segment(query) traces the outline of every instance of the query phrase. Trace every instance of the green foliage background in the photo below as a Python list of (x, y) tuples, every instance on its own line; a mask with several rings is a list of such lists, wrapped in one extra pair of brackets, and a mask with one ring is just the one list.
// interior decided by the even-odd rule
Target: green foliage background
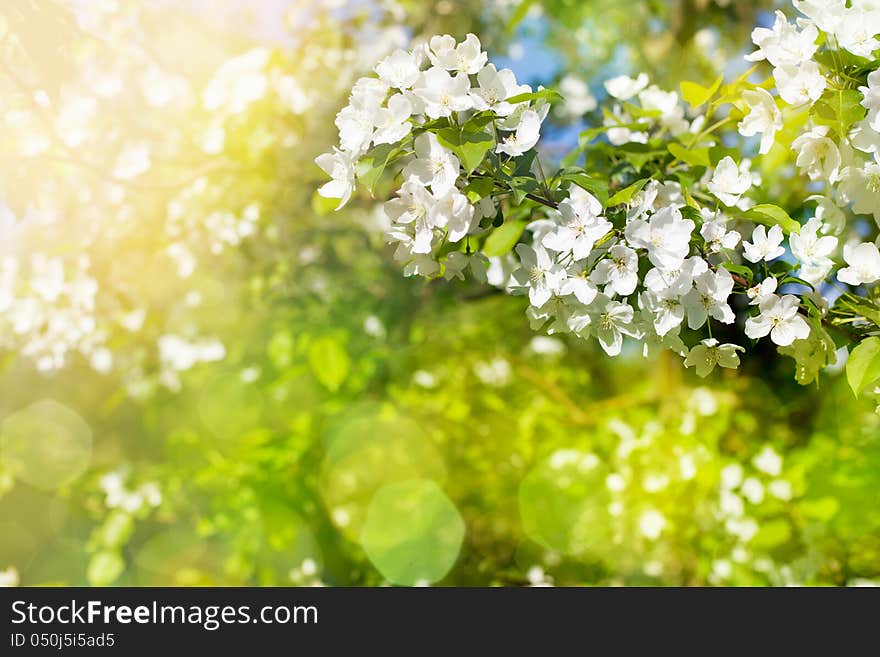
[[(736, 373), (719, 372), (701, 381), (669, 359), (647, 360), (635, 352), (611, 361), (592, 345), (561, 337), (537, 342), (524, 319), (525, 302), (474, 285), (405, 279), (382, 241), (373, 203), (368, 197), (335, 216), (312, 193), (322, 176), (311, 160), (334, 141), (331, 116), (344, 102), (344, 85), (328, 82), (321, 111), (291, 120), (269, 100), (254, 105), (232, 130), (223, 156), (237, 166), (232, 180), (220, 172), (209, 177), (212, 193), (192, 213), (259, 200), (264, 209), (260, 235), (196, 273), (186, 286), (205, 295), (198, 322), (227, 345), (227, 358), (186, 371), (178, 394), (158, 387), (140, 398), (127, 394), (123, 375), (98, 375), (78, 361), (48, 379), (8, 353), (0, 385), (0, 568), (14, 566), (23, 584), (166, 585), (312, 584), (567, 585), (681, 585), (854, 584), (880, 581), (880, 420), (867, 400), (854, 398), (839, 372), (823, 375), (818, 386), (802, 388), (792, 378), (793, 363), (756, 350)], [(748, 47), (748, 33), (768, 3), (551, 1), (509, 6), (444, 1), (431, 5), (403, 2), (402, 21), (413, 34), (475, 32), (497, 54), (524, 37), (543, 39), (564, 70), (597, 80), (616, 72), (648, 70), (659, 84), (673, 89), (682, 78), (710, 82), (717, 75), (694, 35), (709, 26), (730, 58)], [(16, 414), (47, 398), (73, 410), (91, 431), (91, 447), (48, 439), (45, 453), (22, 452), (14, 443)], [(153, 481), (162, 492), (161, 505), (128, 511), (108, 506), (99, 478), (111, 471), (123, 472), (129, 489)], [(312, 39), (345, 44), (369, 18), (357, 14), (343, 21), (328, 11)], [(769, 447), (783, 458), (778, 474), (756, 468), (755, 459)], [(280, 49), (275, 56), (291, 68), (309, 49), (306, 40), (295, 53)], [(272, 138), (279, 125), (301, 137), (294, 148)], [(140, 203), (144, 217), (163, 199), (147, 196)], [(76, 421), (62, 418), (64, 437)], [(43, 487), (38, 472), (50, 472)]]

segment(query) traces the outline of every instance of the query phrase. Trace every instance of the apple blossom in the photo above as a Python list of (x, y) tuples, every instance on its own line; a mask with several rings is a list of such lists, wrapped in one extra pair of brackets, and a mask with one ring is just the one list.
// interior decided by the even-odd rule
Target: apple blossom
[(733, 344), (720, 344), (715, 338), (707, 338), (690, 350), (684, 362), (685, 367), (694, 367), (698, 376), (704, 378), (710, 374), (717, 365), (725, 368), (732, 369), (738, 368), (740, 363), (738, 351), (746, 351), (743, 347)]
[(635, 251), (624, 245), (619, 244), (612, 247), (609, 251), (609, 256), (598, 263), (590, 276), (590, 280), (597, 285), (606, 285), (604, 294), (611, 297), (615, 294), (625, 297), (633, 293), (638, 283), (638, 256)]
[(495, 151), (499, 153), (504, 153), (513, 157), (517, 157), (522, 155), (527, 151), (534, 147), (540, 136), (540, 132), (541, 119), (535, 111), (528, 110), (522, 113), (520, 122), (514, 133), (503, 138), (498, 144)]
[(743, 161), (740, 165), (736, 164), (732, 157), (726, 155), (716, 166), (711, 179), (707, 186), (708, 190), (714, 194), (721, 202), (730, 207), (736, 206), (740, 201), (741, 197), (752, 187), (754, 180), (747, 161)]
[(769, 152), (774, 142), (776, 132), (783, 128), (783, 119), (774, 99), (766, 90), (759, 88), (753, 90), (747, 90), (743, 92), (743, 99), (749, 109), (748, 113), (738, 126), (739, 133), (744, 136), (762, 135), (759, 153), (764, 154)]
[(752, 236), (752, 243), (743, 241), (744, 253), (745, 259), (753, 263), (757, 263), (763, 260), (768, 261), (772, 260), (784, 254), (785, 250), (781, 245), (784, 239), (782, 228), (778, 225), (772, 226), (768, 232), (765, 226), (759, 225), (755, 227)]
[(626, 239), (630, 245), (647, 250), (649, 259), (654, 266), (667, 270), (679, 268), (688, 254), (690, 237), (695, 227), (694, 222), (689, 219), (684, 219), (679, 209), (675, 207), (666, 207), (652, 215), (649, 219), (632, 221), (626, 227)]
[(628, 100), (647, 87), (649, 79), (646, 73), (641, 73), (634, 79), (623, 75), (607, 80), (604, 85), (609, 95), (619, 100), (624, 101)]
[(326, 183), (319, 188), (318, 192), (322, 197), (340, 200), (337, 210), (345, 206), (351, 197), (355, 183), (354, 166), (348, 154), (334, 147), (333, 152), (323, 154), (317, 157), (315, 161), (324, 172), (331, 176), (332, 180)]
[(734, 285), (733, 279), (725, 269), (719, 268), (718, 272), (706, 271), (695, 278), (695, 286), (682, 297), (682, 304), (687, 314), (688, 326), (692, 329), (700, 328), (711, 317), (725, 324), (734, 323), (734, 314), (727, 302)]
[(540, 247), (534, 249), (524, 244), (518, 244), (515, 251), (520, 256), (521, 268), (514, 275), (520, 285), (528, 289), (530, 303), (536, 307), (542, 307), (559, 288), (565, 278), (565, 271), (560, 265), (556, 264), (546, 250)]
[(868, 242), (853, 246), (849, 244), (843, 246), (843, 258), (848, 266), (839, 270), (837, 276), (841, 282), (855, 286), (873, 283), (880, 279), (880, 253), (876, 244)]
[(780, 346), (788, 346), (796, 340), (808, 338), (810, 332), (810, 328), (806, 321), (798, 312), (799, 302), (796, 296), (790, 295), (779, 296), (772, 294), (765, 297), (760, 303), (758, 307), (760, 311), (759, 315), (749, 318), (745, 324), (745, 333), (750, 338), (755, 339), (769, 335), (774, 343)]

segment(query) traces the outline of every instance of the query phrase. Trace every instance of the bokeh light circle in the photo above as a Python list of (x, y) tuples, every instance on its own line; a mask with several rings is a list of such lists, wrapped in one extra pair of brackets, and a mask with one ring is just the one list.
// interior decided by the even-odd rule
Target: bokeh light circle
[(395, 584), (408, 586), (433, 583), (443, 578), (453, 566), (458, 556), (465, 533), (465, 524), (455, 505), (433, 480), (417, 479), (382, 486), (374, 495), (368, 508), (361, 538), (362, 545), (371, 561), (384, 577)]
[(85, 472), (91, 460), (93, 441), (92, 431), (87, 423), (74, 410), (53, 400), (41, 400), (5, 418), (0, 426), (0, 462), (19, 479), (41, 490), (53, 490), (72, 482)]

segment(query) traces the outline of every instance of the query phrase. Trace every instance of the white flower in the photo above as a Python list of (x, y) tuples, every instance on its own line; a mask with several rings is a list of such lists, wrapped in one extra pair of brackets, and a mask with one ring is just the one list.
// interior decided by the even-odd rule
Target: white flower
[(684, 119), (684, 110), (679, 104), (679, 98), (677, 92), (668, 92), (661, 90), (656, 84), (638, 93), (640, 103), (643, 110), (660, 112), (660, 123), (669, 129), (673, 135), (678, 135), (688, 131), (689, 123)]
[(826, 86), (826, 81), (815, 62), (810, 61), (797, 66), (783, 66), (775, 69), (774, 74), (779, 94), (785, 102), (796, 107), (817, 101), (822, 95)]
[(750, 163), (746, 159), (738, 166), (730, 156), (725, 156), (717, 165), (710, 181), (707, 185), (708, 190), (712, 193), (723, 203), (728, 206), (736, 206), (742, 197), (751, 187), (754, 181), (754, 177), (750, 170)]
[(775, 67), (786, 66), (796, 66), (811, 59), (818, 48), (816, 42), (818, 35), (818, 31), (815, 25), (808, 25), (801, 33), (794, 24), (789, 24), (783, 12), (777, 11), (774, 26), (770, 29), (758, 27), (752, 31), (752, 40), (759, 49), (745, 58), (750, 61), (760, 61), (766, 59)]
[(605, 294), (610, 296), (609, 292), (625, 297), (633, 293), (638, 283), (638, 255), (634, 250), (626, 246), (619, 244), (610, 248), (608, 257), (598, 262), (589, 279), (597, 285), (606, 284)]
[(782, 467), (782, 458), (772, 447), (766, 446), (758, 454), (753, 457), (752, 462), (755, 468), (768, 475), (776, 477), (781, 473)]
[(388, 99), (387, 107), (377, 110), (374, 121), (376, 128), (373, 138), (373, 144), (391, 144), (400, 141), (410, 133), (412, 125), (409, 120), (413, 109), (410, 100), (401, 94), (397, 94)]
[(572, 252), (573, 261), (581, 261), (589, 256), (596, 242), (614, 227), (602, 214), (602, 204), (588, 192), (576, 186), (572, 186), (568, 197), (559, 204), (559, 216), (563, 222), (561, 226), (546, 234), (541, 241), (544, 246), (560, 253)]
[(753, 263), (757, 263), (763, 260), (770, 261), (784, 254), (786, 250), (780, 245), (784, 239), (784, 235), (781, 227), (777, 225), (772, 226), (768, 232), (765, 226), (759, 224), (754, 230), (752, 236), (752, 243), (743, 241), (744, 254), (744, 258)]
[(685, 311), (681, 301), (681, 296), (674, 288), (670, 287), (656, 292), (650, 291), (643, 292), (639, 297), (640, 306), (650, 314), (651, 325), (658, 337), (662, 338), (681, 325), (685, 315)]
[(622, 111), (619, 105), (614, 105), (610, 113), (606, 113), (603, 119), (603, 125), (607, 127), (606, 134), (609, 141), (612, 145), (619, 146), (628, 143), (647, 143), (648, 137), (648, 132), (630, 130), (633, 123), (644, 123), (646, 129), (651, 126), (648, 122), (640, 121), (634, 121), (627, 112)]
[(398, 49), (385, 58), (376, 65), (375, 70), (381, 80), (390, 87), (402, 90), (410, 89), (419, 78), (421, 72), (418, 54)]
[(367, 150), (371, 142), (375, 126), (376, 116), (384, 101), (388, 91), (388, 85), (380, 80), (373, 78), (362, 78), (354, 84), (349, 100), (349, 104), (338, 113), (335, 120), (336, 127), (338, 128), (341, 147), (355, 158)]
[(776, 292), (778, 283), (776, 278), (771, 276), (766, 278), (760, 283), (747, 289), (747, 295), (750, 300), (749, 305), (758, 305), (767, 297), (774, 294)]
[(773, 97), (765, 90), (760, 87), (753, 90), (747, 90), (743, 92), (743, 98), (750, 111), (739, 124), (738, 129), (740, 134), (747, 137), (762, 134), (759, 154), (765, 154), (769, 152), (774, 142), (776, 132), (783, 128), (783, 117)]
[(585, 114), (594, 110), (597, 106), (597, 102), (591, 93), (586, 82), (575, 75), (567, 74), (559, 82), (559, 89), (565, 100), (564, 104), (557, 110), (561, 116), (570, 119), (577, 119), (581, 117)]
[(727, 231), (726, 225), (726, 221), (723, 219), (706, 220), (702, 226), (700, 232), (705, 241), (707, 249), (710, 253), (717, 253), (724, 249), (734, 249), (740, 241), (741, 237), (737, 231)]
[(647, 220), (633, 220), (626, 226), (625, 233), (627, 242), (634, 247), (647, 249), (649, 259), (656, 267), (666, 270), (678, 269), (688, 254), (691, 234), (695, 227), (694, 221), (683, 219), (680, 211), (677, 207), (668, 206), (655, 213)]
[(654, 540), (658, 539), (666, 525), (666, 519), (660, 512), (653, 510), (649, 510), (642, 513), (639, 519), (639, 527), (641, 534), (650, 540)]
[(470, 96), (470, 83), (467, 74), (459, 74), (453, 77), (445, 69), (435, 66), (424, 72), (412, 92), (425, 103), (425, 114), (432, 119), (451, 116), (454, 111), (464, 111), (472, 108), (473, 102)]
[(132, 144), (126, 144), (117, 157), (112, 174), (114, 178), (121, 180), (129, 180), (138, 177), (149, 169), (151, 165), (150, 150), (149, 144), (145, 143), (134, 143)]
[(806, 16), (822, 31), (828, 33), (835, 33), (842, 20), (846, 8), (844, 2), (835, 0), (793, 0), (792, 3), (797, 10)]
[(644, 73), (640, 73), (635, 79), (622, 75), (605, 81), (604, 85), (609, 95), (619, 100), (624, 101), (628, 100), (647, 87), (649, 80), (648, 75)]
[(805, 319), (798, 313), (799, 299), (791, 294), (780, 297), (776, 295), (769, 295), (763, 299), (759, 305), (760, 314), (747, 320), (745, 324), (745, 333), (750, 338), (755, 339), (769, 335), (774, 343), (780, 346), (788, 346), (798, 339), (806, 339), (810, 333), (810, 329)]
[(798, 136), (792, 143), (792, 148), (797, 154), (796, 164), (809, 175), (811, 180), (826, 180), (832, 184), (837, 181), (842, 161), (840, 152), (837, 146), (827, 135), (829, 130), (828, 126), (817, 126)]
[(874, 70), (868, 77), (868, 86), (859, 88), (864, 97), (861, 103), (868, 111), (867, 120), (871, 128), (876, 132), (880, 132), (880, 70)]
[(799, 233), (794, 233), (790, 236), (789, 241), (792, 253), (801, 262), (800, 277), (806, 281), (814, 285), (825, 279), (833, 266), (833, 262), (829, 257), (836, 248), (838, 241), (836, 237), (830, 236), (819, 237), (818, 232), (822, 222), (814, 217), (807, 222), (801, 229)]
[(791, 499), (793, 495), (792, 486), (789, 481), (781, 479), (771, 481), (768, 487), (770, 494), (779, 499), (785, 501), (787, 501)]
[(710, 316), (723, 323), (729, 324), (734, 322), (734, 314), (727, 301), (732, 291), (734, 282), (729, 272), (725, 269), (719, 268), (719, 272), (707, 271), (696, 277), (695, 282), (696, 287), (682, 297), (682, 304), (687, 312), (688, 324), (691, 329), (698, 329), (705, 323)]
[(11, 566), (6, 569), (1, 571), (0, 572), (0, 587), (16, 587), (19, 583), (19, 575), (17, 569)]
[(516, 106), (505, 101), (517, 95), (531, 92), (531, 88), (527, 85), (518, 85), (513, 72), (508, 69), (497, 70), (494, 64), (489, 63), (477, 75), (478, 88), (472, 88), (470, 93), (475, 110), (492, 110), (499, 116), (505, 117), (510, 115), (514, 110)]
[(587, 279), (579, 275), (569, 275), (560, 286), (558, 293), (559, 296), (565, 296), (572, 295), (582, 304), (586, 306), (592, 303), (598, 293), (596, 287)]
[(756, 477), (749, 477), (743, 482), (741, 490), (743, 496), (753, 504), (759, 504), (763, 501), (765, 493), (763, 485), (760, 482)]
[(469, 267), (475, 280), (485, 284), (487, 281), (487, 272), (489, 265), (488, 257), (481, 253), (476, 253), (466, 254), (459, 251), (454, 251), (448, 254), (445, 264), (444, 277), (447, 281), (453, 278), (464, 280), (464, 270)]
[(430, 185), (432, 192), (439, 197), (454, 188), (459, 175), (460, 163), (457, 157), (450, 151), (440, 144), (436, 136), (430, 132), (425, 132), (414, 139), (414, 147), (416, 158), (408, 163), (404, 169), (404, 176), (417, 180), (424, 185)]
[(695, 367), (697, 375), (704, 378), (712, 372), (717, 364), (725, 368), (734, 369), (738, 368), (740, 363), (738, 351), (746, 351), (743, 347), (733, 344), (719, 344), (717, 340), (713, 338), (703, 339), (700, 345), (693, 347), (689, 352), (684, 362), (685, 367)]
[(533, 147), (538, 141), (540, 137), (540, 133), (541, 119), (535, 111), (531, 110), (526, 110), (522, 114), (520, 123), (515, 132), (507, 136), (497, 144), (496, 152), (501, 153), (505, 153), (513, 157), (517, 157), (522, 155)]
[(848, 266), (839, 270), (837, 274), (838, 281), (855, 286), (876, 282), (880, 277), (880, 252), (874, 243), (867, 242), (853, 246), (848, 244), (843, 247), (843, 257)]
[(350, 156), (346, 153), (334, 147), (333, 152), (320, 155), (315, 160), (316, 164), (326, 173), (331, 176), (332, 180), (326, 183), (318, 189), (319, 196), (340, 200), (337, 210), (341, 208), (350, 200), (355, 184), (354, 166)]
[(857, 56), (870, 59), (874, 51), (880, 48), (880, 41), (875, 37), (880, 31), (880, 7), (875, 6), (869, 11), (859, 6), (859, 3), (855, 2), (844, 14), (834, 33), (840, 46)]
[(843, 212), (836, 204), (833, 200), (824, 195), (812, 195), (805, 200), (810, 201), (815, 201), (817, 205), (814, 215), (823, 223), (823, 232), (835, 234), (839, 235), (845, 227), (846, 222), (846, 218)]
[(667, 270), (656, 268), (649, 270), (645, 276), (644, 282), (647, 289), (654, 292), (660, 292), (666, 290), (671, 290), (673, 294), (682, 295), (691, 289), (695, 277), (708, 270), (708, 264), (702, 258), (695, 256), (684, 260), (679, 267)]
[(593, 328), (603, 350), (611, 357), (620, 354), (622, 348), (623, 334), (637, 338), (638, 332), (633, 325), (634, 311), (630, 305), (612, 300), (604, 295), (598, 295), (589, 309)]
[(531, 305), (539, 308), (543, 306), (559, 288), (566, 276), (565, 271), (561, 266), (555, 263), (545, 249), (538, 247), (534, 249), (526, 244), (518, 244), (515, 251), (520, 257), (522, 267), (513, 274), (520, 286), (528, 288), (528, 293)]
[(838, 188), (839, 204), (852, 203), (852, 211), (857, 214), (873, 214), (876, 221), (880, 224), (880, 161), (870, 161), (861, 166), (854, 165), (845, 167), (841, 173), (841, 179)]
[(429, 210), (429, 218), (431, 226), (446, 229), (449, 241), (453, 243), (458, 242), (468, 234), (473, 227), (474, 208), (465, 196), (455, 189), (451, 189), (442, 195), (437, 197), (436, 202)]
[[(424, 187), (416, 181), (404, 182), (398, 193), (398, 198), (386, 202), (383, 207), (386, 214), (392, 221), (404, 225), (412, 225), (413, 234), (410, 241), (400, 240), (402, 244), (406, 244), (412, 254), (430, 254), (434, 235), (430, 215), (431, 210), (437, 202), (435, 197)], [(398, 229), (396, 233), (399, 237), (401, 233)]]
[(482, 49), (479, 39), (473, 34), (469, 33), (464, 41), (456, 46), (453, 38), (447, 35), (432, 37), (429, 43), (430, 48), (429, 55), (433, 65), (465, 75), (476, 74), (486, 63), (488, 55)]
[(866, 118), (854, 124), (850, 130), (849, 136), (849, 140), (853, 147), (860, 151), (870, 154), (877, 154), (880, 150), (880, 133), (871, 127), (869, 120)]

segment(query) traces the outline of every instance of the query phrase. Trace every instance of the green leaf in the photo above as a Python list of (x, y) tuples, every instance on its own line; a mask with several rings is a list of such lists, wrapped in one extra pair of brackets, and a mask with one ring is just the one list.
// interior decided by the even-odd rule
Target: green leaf
[(534, 177), (528, 176), (518, 176), (511, 179), (508, 183), (513, 194), (514, 200), (517, 205), (521, 204), (527, 195), (538, 191), (539, 187), (538, 181)]
[(784, 543), (790, 539), (791, 535), (791, 528), (788, 521), (782, 518), (769, 520), (762, 523), (759, 530), (750, 542), (751, 546), (757, 549), (771, 549)]
[(501, 256), (511, 251), (518, 242), (524, 231), (527, 224), (527, 221), (514, 221), (512, 222), (506, 222), (492, 232), (486, 240), (483, 247), (483, 252), (490, 257)]
[(814, 286), (810, 283), (801, 278), (794, 276), (787, 276), (779, 282), (780, 286), (788, 284), (795, 284), (802, 285), (808, 287), (812, 290), (814, 289)]
[(722, 267), (732, 273), (740, 276), (750, 283), (753, 281), (754, 274), (749, 267), (726, 262), (721, 264)]
[(496, 113), (490, 110), (478, 112), (466, 121), (462, 127), (466, 131), (471, 131), (482, 130), (499, 117)]
[(880, 337), (869, 337), (864, 340), (852, 350), (846, 365), (846, 372), (848, 383), (856, 396), (860, 395), (866, 388), (880, 377)]
[(533, 162), (537, 156), (537, 151), (532, 149), (516, 159), (514, 168), (511, 175), (515, 177), (520, 176), (533, 177), (531, 170)]
[(510, 18), (506, 27), (507, 32), (512, 35), (521, 22), (526, 16), (533, 3), (533, 0), (522, 0), (516, 8)]
[(801, 385), (807, 385), (817, 380), (821, 370), (827, 366), (835, 364), (837, 360), (836, 349), (834, 342), (829, 335), (822, 327), (818, 319), (810, 319), (811, 329), (808, 338), (796, 340), (790, 345), (778, 349), (780, 354), (791, 357), (795, 359), (795, 380)]
[(494, 145), (494, 138), (484, 131), (476, 129), (459, 129), (450, 127), (439, 130), (437, 136), (439, 143), (453, 151), (457, 156), (468, 174), (472, 173), (482, 162), (486, 154)]
[(683, 81), (680, 86), (684, 100), (690, 104), (693, 108), (697, 108), (707, 102), (719, 89), (723, 81), (723, 75), (718, 77), (710, 87), (705, 87), (696, 83), (687, 81)]
[(708, 147), (704, 148), (688, 149), (681, 145), (673, 142), (668, 145), (669, 152), (678, 159), (688, 164), (695, 166), (700, 166), (711, 167), (711, 161)]
[(505, 101), (511, 104), (516, 104), (541, 100), (545, 100), (551, 103), (564, 101), (563, 97), (557, 90), (546, 88), (537, 91), (520, 94), (510, 97)]
[(580, 159), (584, 153), (584, 149), (581, 147), (579, 147), (574, 149), (564, 156), (560, 162), (562, 167), (571, 167), (575, 166)]
[(317, 339), (310, 345), (308, 355), (309, 364), (313, 374), (323, 386), (332, 392), (337, 391), (348, 376), (350, 368), (350, 359), (341, 338), (332, 336), (324, 336)]
[(315, 192), (314, 192), (311, 199), (311, 207), (317, 216), (324, 216), (333, 213), (339, 204), (339, 199), (333, 198), (326, 198)]
[(644, 123), (618, 123), (619, 119), (612, 114), (608, 113), (605, 118), (612, 120), (612, 123), (587, 129), (579, 133), (578, 140), (579, 146), (583, 147), (589, 144), (596, 138), (612, 129), (618, 128), (622, 128), (635, 131), (644, 131), (648, 126)]
[(811, 500), (804, 500), (799, 503), (799, 509), (803, 516), (810, 519), (826, 522), (832, 519), (837, 513), (840, 507), (838, 500), (832, 497), (822, 497), (822, 498)]
[(570, 173), (563, 175), (563, 180), (570, 182), (587, 191), (595, 196), (604, 204), (608, 197), (608, 182), (598, 178), (594, 178), (584, 173)]
[(851, 294), (847, 294), (842, 297), (840, 301), (844, 306), (849, 308), (857, 314), (874, 323), (875, 325), (880, 326), (880, 311), (874, 303), (864, 298)]
[(472, 178), (465, 189), (466, 194), (472, 203), (476, 203), (483, 198), (490, 196), (494, 188), (495, 181), (490, 176)]
[(716, 166), (721, 160), (728, 156), (732, 157), (735, 161), (739, 161), (741, 155), (738, 149), (721, 146), (714, 146), (709, 149), (709, 155), (712, 166)]
[(372, 194), (376, 185), (381, 178), (386, 168), (400, 152), (400, 144), (382, 144), (373, 148), (358, 160), (355, 167), (357, 177), (361, 182)]
[(863, 98), (862, 93), (855, 89), (828, 89), (813, 107), (812, 114), (814, 121), (832, 127), (842, 139), (846, 137), (852, 125), (864, 118), (867, 110), (861, 104)]
[(650, 178), (645, 178), (638, 181), (619, 191), (612, 196), (608, 200), (607, 206), (610, 207), (617, 205), (628, 203), (632, 198), (636, 194), (643, 189), (645, 185), (649, 182)]
[(781, 226), (783, 230), (786, 234), (799, 233), (800, 228), (800, 224), (789, 216), (787, 212), (778, 206), (771, 204), (761, 204), (753, 207), (743, 214), (743, 218), (747, 219), (751, 221), (771, 227), (777, 225)]

